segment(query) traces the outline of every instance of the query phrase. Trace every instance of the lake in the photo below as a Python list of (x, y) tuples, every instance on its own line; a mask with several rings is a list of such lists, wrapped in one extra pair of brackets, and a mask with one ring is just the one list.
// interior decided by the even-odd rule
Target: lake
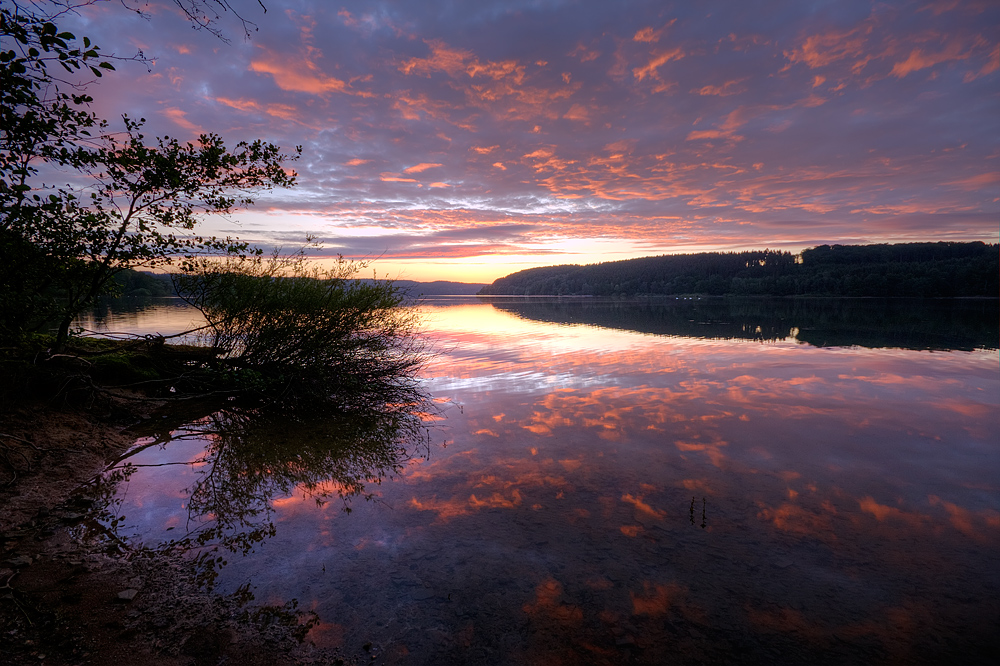
[[(932, 663), (990, 663), (1000, 656), (1000, 377), (997, 301), (757, 300), (622, 301), (454, 298), (423, 301), (424, 332), (436, 352), (421, 374), (437, 408), (420, 415), (421, 433), (332, 413), (305, 421), (234, 410), (183, 423), (146, 423), (137, 430), (137, 449), (105, 483), (110, 525), (122, 536), (150, 547), (179, 540), (201, 557), (219, 593), (251, 591), (258, 603), (281, 605), (292, 600), (320, 618), (309, 639), (387, 664)], [(163, 300), (148, 309), (87, 319), (86, 328), (169, 334), (184, 331), (192, 312)]]

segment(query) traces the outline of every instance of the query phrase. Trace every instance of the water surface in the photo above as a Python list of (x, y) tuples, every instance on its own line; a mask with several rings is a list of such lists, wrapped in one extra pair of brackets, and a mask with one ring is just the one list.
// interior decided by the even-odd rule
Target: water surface
[[(421, 304), (437, 354), (422, 375), (440, 411), (421, 415), (428, 437), (384, 421), (358, 422), (341, 413), (304, 423), (226, 413), (142, 438), (127, 480), (118, 482), (113, 510), (124, 517), (118, 532), (151, 547), (187, 534), (219, 548), (228, 564), (214, 569), (222, 593), (247, 586), (261, 603), (297, 602), (322, 618), (310, 639), (358, 654), (371, 642), (380, 662), (395, 664), (456, 663), (987, 663), (998, 656), (1000, 511), (1000, 384), (993, 303), (979, 314), (922, 315), (919, 306), (837, 304), (804, 306), (799, 312), (748, 306), (720, 311), (717, 304), (638, 304), (464, 299)], [(841, 338), (808, 339), (816, 331), (840, 331)]]

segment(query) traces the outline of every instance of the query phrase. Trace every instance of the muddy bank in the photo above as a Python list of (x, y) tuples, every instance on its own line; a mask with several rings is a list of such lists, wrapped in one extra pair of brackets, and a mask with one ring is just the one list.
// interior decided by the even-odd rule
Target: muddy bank
[(74, 492), (130, 447), (136, 436), (128, 426), (174, 416), (161, 403), (118, 401), (101, 405), (57, 407), (43, 403), (7, 405), (0, 419), (7, 464), (0, 498), (0, 662), (12, 664), (86, 664), (123, 666), (154, 663), (171, 665), (210, 664), (278, 664), (345, 663), (337, 652), (315, 650), (304, 638), (306, 617), (290, 608), (268, 609), (255, 606), (248, 597), (220, 597), (198, 586), (193, 566), (183, 557), (137, 551), (105, 531), (92, 515), (93, 503)]

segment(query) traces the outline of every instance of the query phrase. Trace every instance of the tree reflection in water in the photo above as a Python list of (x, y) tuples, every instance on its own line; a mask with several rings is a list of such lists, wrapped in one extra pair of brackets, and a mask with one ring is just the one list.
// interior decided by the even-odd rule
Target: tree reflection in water
[(188, 552), (195, 556), (200, 581), (210, 587), (226, 562), (225, 552), (246, 555), (276, 532), (273, 519), (275, 500), (299, 494), (320, 504), (339, 500), (347, 513), (354, 498), (376, 499), (374, 488), (400, 471), (409, 459), (428, 456), (432, 431), (427, 417), (435, 410), (429, 398), (414, 393), (408, 401), (332, 412), (315, 417), (303, 418), (264, 409), (232, 407), (216, 411), (179, 429), (158, 432), (146, 443), (130, 451), (99, 480), (94, 489), (104, 513), (99, 530), (114, 543), (125, 545), (116, 532), (123, 519), (118, 508), (127, 494), (122, 487), (139, 467), (128, 460), (138, 452), (156, 446), (167, 447), (182, 440), (202, 440), (205, 448), (195, 460), (160, 463), (151, 466), (190, 465), (195, 474), (194, 482), (183, 491), (187, 516), (183, 536), (144, 548), (152, 552)]

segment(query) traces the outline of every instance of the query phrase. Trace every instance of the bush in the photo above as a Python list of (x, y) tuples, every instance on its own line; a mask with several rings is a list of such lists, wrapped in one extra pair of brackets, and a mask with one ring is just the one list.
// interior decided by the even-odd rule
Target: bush
[(203, 259), (188, 263), (177, 281), (178, 293), (203, 313), (208, 323), (203, 337), (215, 351), (218, 365), (225, 371), (253, 371), (261, 392), (271, 398), (344, 402), (408, 399), (416, 383), (415, 373), (425, 359), (416, 331), (416, 315), (404, 305), (405, 294), (390, 281), (352, 279), (364, 265), (339, 259), (332, 269), (324, 270), (309, 264), (302, 251), (291, 256), (235, 257), (224, 260)]

